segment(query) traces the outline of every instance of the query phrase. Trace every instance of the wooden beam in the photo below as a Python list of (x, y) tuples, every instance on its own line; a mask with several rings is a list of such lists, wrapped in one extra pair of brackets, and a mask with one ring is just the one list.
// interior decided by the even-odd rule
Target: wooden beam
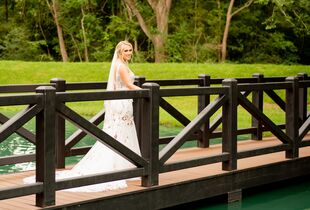
[(161, 150), (159, 156), (160, 164), (163, 165), (177, 150), (184, 142), (186, 138), (198, 129), (199, 129), (201, 125), (205, 120), (213, 115), (223, 104), (227, 99), (225, 95), (221, 96), (220, 96), (215, 99), (203, 110), (181, 131), (178, 135)]
[[(83, 137), (87, 135), (87, 133), (80, 129), (78, 129), (65, 140), (65, 144), (66, 146), (65, 150), (68, 151), (80, 141)], [(105, 110), (103, 109), (99, 112), (93, 117), (88, 121), (94, 124), (94, 125), (98, 125), (102, 122), (103, 122), (105, 114)]]
[[(23, 127), (20, 128), (15, 131), (18, 135), (19, 135), (27, 140), (32, 143), (35, 144), (35, 134), (34, 134), (30, 131)], [(9, 120), (10, 118), (7, 117), (1, 113), (0, 114), (0, 123), (3, 124)]]
[(19, 112), (14, 116), (3, 124), (0, 128), (0, 142), (4, 141), (4, 140), (21, 127), (27, 122), (31, 119), (38, 113), (42, 110), (42, 106), (38, 104), (36, 104), (28, 107)]
[(283, 142), (283, 143), (287, 143), (291, 142), (291, 140), (281, 129), (277, 127), (277, 125), (272, 122), (268, 117), (252, 104), (250, 101), (240, 94), (238, 96), (238, 100), (240, 101), (240, 105), (244, 107), (249, 113), (258, 119), (261, 119), (263, 124), (276, 136), (280, 139), (279, 140)]

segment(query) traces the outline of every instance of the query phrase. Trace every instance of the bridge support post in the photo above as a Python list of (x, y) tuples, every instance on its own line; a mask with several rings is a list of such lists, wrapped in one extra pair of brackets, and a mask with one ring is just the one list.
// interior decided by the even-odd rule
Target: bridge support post
[(237, 80), (235, 79), (225, 79), (221, 82), (224, 87), (228, 87), (229, 89), (227, 97), (228, 97), (228, 101), (223, 105), (222, 112), (223, 119), (222, 122), (222, 149), (223, 153), (229, 153), (229, 160), (225, 161), (223, 161), (222, 165), (222, 169), (224, 170), (228, 170), (228, 171), (237, 169), (237, 105), (238, 105), (237, 101), (238, 95)]
[(149, 98), (147, 98), (143, 101), (143, 105), (142, 109), (144, 114), (143, 115), (141, 123), (141, 131), (142, 129), (141, 136), (141, 152), (143, 157), (149, 160), (149, 165), (147, 169), (147, 175), (142, 178), (142, 186), (147, 187), (158, 185), (159, 171), (159, 85), (155, 83), (145, 83), (142, 87), (146, 89), (149, 89), (150, 93)]
[(234, 190), (227, 193), (227, 199), (228, 203), (236, 202), (237, 201), (241, 201), (242, 199), (242, 190), (240, 189), (236, 189), (238, 190)]
[(43, 94), (43, 110), (37, 114), (36, 119), (36, 182), (43, 182), (43, 192), (37, 193), (36, 196), (36, 206), (45, 207), (43, 206), (55, 205), (55, 88), (48, 86), (41, 86), (36, 89), (36, 92)]
[[(56, 118), (56, 131), (55, 129), (56, 135), (55, 133), (56, 141), (56, 167), (59, 168), (65, 168), (65, 120), (59, 115), (57, 115)], [(66, 80), (59, 78), (54, 78), (50, 80), (50, 83), (55, 84), (56, 92), (65, 92), (66, 90)]]
[[(209, 137), (210, 135), (209, 126), (210, 128), (210, 119), (206, 119), (205, 123), (202, 126), (202, 134), (200, 138), (199, 136), (198, 143), (198, 147), (205, 148), (209, 147), (210, 141)], [(198, 113), (200, 113), (210, 102), (210, 95), (199, 95), (198, 98)], [(202, 74), (204, 75), (199, 75), (199, 79), (200, 79), (203, 81), (200, 87), (210, 87), (211, 82), (210, 81), (210, 76), (208, 75), (206, 75)]]
[[(142, 104), (143, 100), (141, 99), (134, 99), (133, 106), (134, 120), (136, 128), (138, 138), (140, 146), (141, 148), (141, 131), (142, 133), (141, 126), (141, 122), (143, 114), (142, 109)], [(135, 84), (140, 87), (145, 83), (145, 77), (135, 77)]]
[(299, 124), (300, 126), (299, 119), (299, 109), (298, 111), (299, 105), (299, 87), (298, 78), (296, 77), (289, 77), (285, 80), (291, 82), (292, 84), (291, 88), (287, 89), (286, 92), (286, 134), (290, 137), (291, 141), (291, 147), (290, 149), (286, 151), (286, 158), (297, 158), (299, 155)]
[[(256, 129), (254, 134), (253, 132), (250, 139), (257, 140), (262, 140), (262, 122), (254, 117), (252, 115), (252, 127)], [(253, 91), (252, 94), (252, 103), (261, 111), (263, 111), (263, 91), (259, 90), (257, 91)], [(255, 82), (259, 83), (263, 82), (264, 75), (262, 74), (257, 73), (252, 75), (254, 76), (252, 77), (256, 78), (257, 81)]]

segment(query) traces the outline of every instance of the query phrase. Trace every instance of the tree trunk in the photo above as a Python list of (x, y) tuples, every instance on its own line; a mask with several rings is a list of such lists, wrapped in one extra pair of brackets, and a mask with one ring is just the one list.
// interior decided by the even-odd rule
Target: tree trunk
[(226, 20), (225, 30), (224, 30), (222, 42), (221, 47), (221, 62), (225, 62), (226, 61), (227, 53), (227, 43), (231, 21), (232, 17), (237, 14), (241, 11), (250, 6), (254, 1), (255, 0), (248, 0), (244, 5), (233, 12), (232, 12), (234, 5), (235, 0), (231, 0), (230, 3), (229, 7), (227, 11)]
[(67, 62), (68, 61), (68, 57), (66, 49), (63, 35), (63, 31), (58, 19), (59, 15), (59, 8), (57, 0), (53, 0), (53, 6), (55, 23), (57, 28), (57, 32), (59, 41), (60, 50), (63, 61), (63, 62)]
[(220, 0), (217, 0), (218, 17), (218, 28), (217, 39), (219, 44), (217, 50), (217, 61), (220, 62), (221, 60), (221, 48), (222, 50), (221, 44), (222, 46), (221, 39), (222, 29), (221, 27), (222, 23), (222, 19), (221, 4)]
[(46, 44), (48, 57), (51, 58), (51, 55), (50, 50), (48, 45), (48, 41), (44, 32), (43, 28), (42, 27), (42, 23), (41, 25), (42, 21), (41, 14), (41, 9), (39, 9), (39, 13), (38, 17), (39, 19), (38, 24), (42, 35), (44, 39)]
[(231, 24), (232, 10), (234, 4), (234, 0), (231, 0), (230, 3), (229, 7), (227, 11), (226, 20), (225, 29), (223, 35), (222, 43), (221, 48), (221, 62), (225, 62), (227, 54), (227, 41), (229, 32), (230, 24)]
[(9, 18), (8, 11), (8, 0), (5, 0), (4, 2), (5, 6), (4, 10), (5, 8), (5, 19), (7, 23), (8, 21), (8, 16)]
[(84, 26), (84, 20), (85, 16), (83, 8), (81, 6), (81, 11), (83, 16), (82, 17), (81, 22), (81, 26), (83, 34), (84, 50), (85, 61), (88, 62), (89, 60), (88, 52), (87, 41), (86, 34)]
[(156, 35), (153, 36), (153, 41), (155, 52), (155, 62), (166, 62), (167, 60), (167, 50), (166, 46), (167, 46), (168, 26), (169, 15), (171, 4), (171, 0), (159, 0), (156, 5), (155, 10), (157, 29), (158, 31)]
[(68, 57), (67, 53), (64, 39), (63, 35), (63, 31), (58, 19), (59, 15), (59, 7), (58, 2), (57, 0), (53, 0), (52, 3), (52, 5), (50, 5), (48, 0), (46, 0), (47, 3), (52, 13), (57, 30), (58, 39), (59, 41), (60, 51), (62, 58), (63, 62), (67, 62), (68, 61)]
[(154, 35), (152, 41), (154, 45), (155, 55), (155, 62), (157, 63), (161, 62), (165, 62), (167, 59), (165, 43), (166, 42), (162, 36), (160, 35)]
[(71, 32), (70, 35), (70, 36), (74, 45), (74, 46), (76, 49), (77, 55), (78, 53), (79, 61), (82, 62), (83, 61), (79, 48), (77, 43), (72, 34)]
[(166, 44), (167, 46), (168, 26), (169, 14), (172, 0), (148, 0), (148, 2), (152, 8), (156, 18), (156, 28), (157, 30), (155, 34), (151, 33), (150, 26), (147, 25), (142, 16), (140, 12), (136, 6), (137, 2), (134, 0), (124, 0), (125, 4), (132, 10), (132, 12), (136, 17), (138, 21), (141, 28), (146, 35), (152, 42), (154, 46), (155, 52), (155, 62), (163, 62), (167, 61), (167, 51)]

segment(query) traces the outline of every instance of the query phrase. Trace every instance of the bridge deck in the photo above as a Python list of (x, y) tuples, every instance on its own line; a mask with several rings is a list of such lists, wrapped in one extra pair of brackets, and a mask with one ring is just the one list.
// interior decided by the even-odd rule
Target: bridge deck
[[(126, 203), (126, 198), (128, 201), (129, 196), (139, 196), (142, 192), (145, 196), (151, 194), (155, 190), (157, 194), (153, 199), (159, 199), (158, 194), (170, 187), (175, 187), (182, 184), (200, 182), (209, 177), (215, 177), (230, 173), (221, 169), (221, 163), (217, 163), (208, 165), (160, 174), (159, 181), (159, 186), (155, 186), (151, 188), (147, 188), (141, 187), (139, 181), (128, 181), (128, 188), (104, 192), (88, 193), (82, 193), (58, 191), (56, 194), (56, 205), (47, 209), (55, 209), (67, 207), (67, 210), (74, 206), (95, 203), (99, 203), (105, 200), (119, 200)], [(263, 166), (292, 161), (291, 159), (285, 159), (285, 153), (283, 152), (271, 153), (273, 154), (264, 155), (238, 160), (238, 170), (233, 172), (245, 171)], [(6, 210), (21, 209), (26, 210), (43, 209), (35, 206), (35, 195), (30, 195), (17, 198), (8, 199), (0, 201), (0, 209)], [(221, 150), (221, 145), (211, 145), (211, 148), (189, 148), (180, 150), (168, 161), (172, 161), (192, 158), (214, 154), (218, 154)], [(0, 175), (0, 187), (6, 187), (13, 186), (22, 183), (23, 178), (34, 174), (34, 171), (28, 171), (26, 172), (22, 172), (10, 174)], [(281, 142), (274, 138), (267, 138), (262, 141), (252, 141), (250, 140), (238, 142), (238, 151), (247, 150), (253, 148), (257, 148), (280, 144)], [(175, 195), (168, 198), (165, 197), (162, 206), (166, 207), (178, 204), (180, 201), (174, 200)], [(310, 147), (305, 147), (300, 149), (300, 159), (304, 157), (310, 157)], [(209, 192), (204, 195), (208, 197), (214, 196), (220, 193), (217, 190), (209, 189)], [(149, 209), (155, 209), (159, 206), (152, 201), (154, 205), (148, 203), (147, 205)], [(143, 204), (130, 204), (133, 205), (143, 206)], [(195, 199), (202, 199), (198, 195)], [(309, 139), (310, 135), (309, 135), (304, 138)], [(161, 195), (163, 196), (167, 195), (167, 193)], [(134, 199), (130, 199), (133, 203)], [(211, 188), (217, 185), (210, 186)], [(212, 190), (215, 192), (212, 194)], [(185, 200), (184, 202), (189, 202)]]

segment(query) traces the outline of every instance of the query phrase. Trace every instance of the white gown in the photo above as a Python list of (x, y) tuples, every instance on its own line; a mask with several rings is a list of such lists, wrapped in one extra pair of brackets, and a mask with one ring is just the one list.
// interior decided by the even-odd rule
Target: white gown
[[(56, 180), (84, 175), (88, 175), (97, 173), (112, 172), (119, 170), (137, 167), (115, 152), (113, 151), (103, 144), (97, 141), (84, 157), (70, 170), (61, 171), (56, 173)], [(133, 117), (133, 110), (132, 99), (124, 99), (120, 100), (111, 100), (104, 103), (110, 103), (109, 107), (106, 111), (103, 129), (104, 131), (117, 140), (139, 155), (141, 154), (140, 151), (136, 130)], [(114, 181), (86, 186), (68, 189), (65, 191), (84, 192), (94, 192), (125, 188), (127, 185), (126, 180), (117, 180), (119, 181)], [(115, 90), (128, 90), (127, 86), (122, 82), (118, 70), (120, 65), (117, 65), (115, 84)], [(35, 180), (35, 176), (24, 178), (24, 183), (33, 183)], [(134, 74), (128, 67), (128, 71), (132, 84), (134, 81)]]

